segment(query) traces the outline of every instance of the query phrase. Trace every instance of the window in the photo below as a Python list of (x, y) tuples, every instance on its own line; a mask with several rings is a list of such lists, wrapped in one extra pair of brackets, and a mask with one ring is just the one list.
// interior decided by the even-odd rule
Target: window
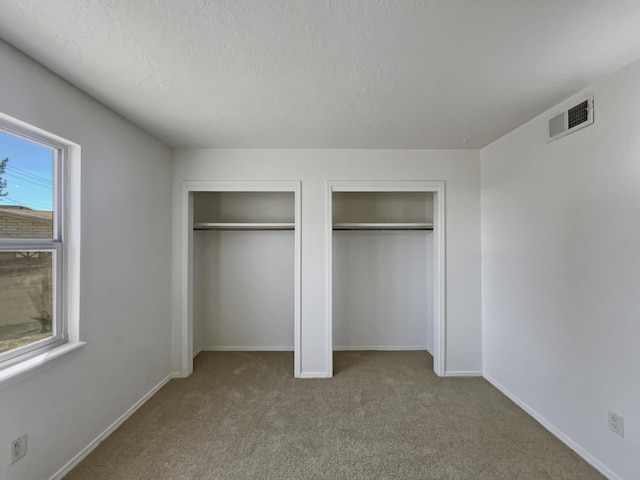
[(64, 219), (66, 191), (65, 174), (67, 146), (51, 136), (39, 134), (37, 130), (9, 122), (0, 122), (0, 369), (66, 343), (68, 339), (68, 324), (65, 318), (65, 291), (64, 264), (66, 224)]

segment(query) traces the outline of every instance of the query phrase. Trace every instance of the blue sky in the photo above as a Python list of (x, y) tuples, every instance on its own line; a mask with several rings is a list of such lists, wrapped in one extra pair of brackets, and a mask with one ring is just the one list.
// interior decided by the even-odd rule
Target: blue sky
[(53, 192), (52, 188), (53, 168), (53, 149), (43, 145), (0, 131), (0, 159), (9, 158), (5, 172), (0, 176), (7, 181), (7, 188), (3, 191), (8, 192), (7, 196), (0, 197), (0, 206), (7, 205), (21, 205), (37, 210), (52, 210)]

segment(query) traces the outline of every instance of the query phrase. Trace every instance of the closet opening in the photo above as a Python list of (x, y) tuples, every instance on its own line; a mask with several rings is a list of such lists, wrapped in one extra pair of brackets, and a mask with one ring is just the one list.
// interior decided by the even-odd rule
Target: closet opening
[(186, 315), (188, 330), (182, 337), (190, 354), (183, 355), (183, 367), (187, 365), (187, 376), (193, 369), (193, 359), (198, 353), (208, 351), (293, 351), (294, 375), (299, 376), (300, 367), (299, 350), (300, 281), (299, 186), (296, 182), (278, 185), (263, 183), (243, 185), (232, 182), (218, 182), (214, 184), (192, 186), (186, 190), (189, 225), (186, 242), (189, 248), (186, 256), (187, 270)]
[(433, 358), (434, 371), (439, 375), (444, 375), (444, 306), (443, 297), (444, 279), (443, 230), (444, 220), (443, 197), (444, 185), (439, 182), (425, 183), (408, 182), (363, 185), (344, 182), (331, 182), (330, 187), (330, 237), (329, 241), (330, 299), (331, 356), (337, 351), (397, 351), (420, 350), (428, 352)]

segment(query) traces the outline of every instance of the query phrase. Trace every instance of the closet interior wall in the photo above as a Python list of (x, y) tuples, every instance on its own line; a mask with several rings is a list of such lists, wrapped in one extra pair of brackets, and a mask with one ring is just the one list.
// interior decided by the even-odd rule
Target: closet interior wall
[[(195, 192), (193, 210), (194, 231), (193, 240), (193, 341), (194, 355), (203, 350), (294, 350), (294, 272), (295, 252), (293, 223), (295, 214), (294, 192)], [(269, 228), (267, 224), (275, 224), (278, 228)], [(212, 224), (225, 224), (223, 229)]]
[(434, 241), (432, 228), (434, 216), (433, 192), (332, 192), (333, 227), (332, 292), (333, 350), (426, 350), (433, 354), (434, 304), (433, 292), (434, 272)]

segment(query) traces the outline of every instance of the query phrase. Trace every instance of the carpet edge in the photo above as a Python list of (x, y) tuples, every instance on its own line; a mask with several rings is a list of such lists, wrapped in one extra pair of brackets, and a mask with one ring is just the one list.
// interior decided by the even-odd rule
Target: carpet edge
[(505, 387), (499, 382), (485, 372), (483, 376), (485, 379), (533, 418), (548, 431), (593, 467), (610, 480), (623, 480), (605, 465), (558, 428)]
[(162, 380), (126, 411), (68, 462), (53, 475), (50, 478), (50, 480), (60, 480), (72, 470), (97, 447), (102, 442), (108, 437), (134, 413), (148, 401), (152, 396), (172, 379), (181, 377), (179, 373), (171, 373)]

